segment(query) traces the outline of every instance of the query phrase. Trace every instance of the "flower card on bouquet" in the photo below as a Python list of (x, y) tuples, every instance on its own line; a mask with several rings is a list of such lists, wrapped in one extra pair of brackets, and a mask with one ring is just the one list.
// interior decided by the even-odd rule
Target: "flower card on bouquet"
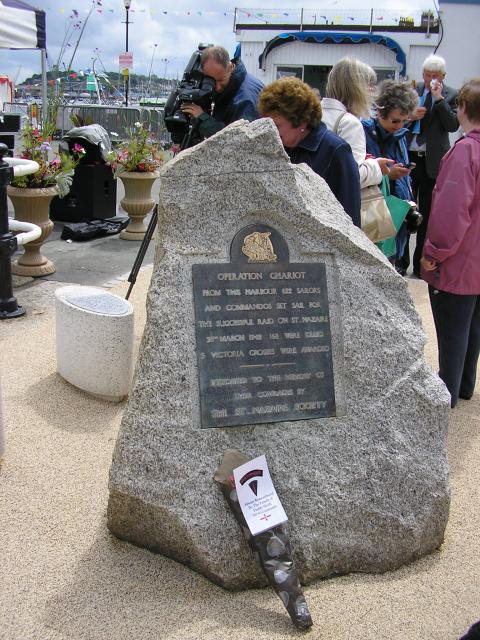
[(238, 500), (244, 517), (252, 535), (256, 535), (287, 521), (288, 519), (273, 484), (269, 471), (265, 455), (262, 455), (234, 469), (233, 472)]

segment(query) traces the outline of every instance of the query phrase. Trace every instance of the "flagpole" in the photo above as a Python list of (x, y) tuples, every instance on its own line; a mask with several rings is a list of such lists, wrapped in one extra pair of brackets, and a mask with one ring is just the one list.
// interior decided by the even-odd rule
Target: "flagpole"
[(47, 82), (46, 67), (46, 49), (40, 49), (41, 57), (41, 65), (42, 83), (41, 87), (42, 99), (42, 123), (44, 126), (47, 121), (48, 115)]
[[(150, 94), (151, 88), (151, 79), (153, 63), (155, 52), (156, 52), (157, 44), (153, 44), (154, 47), (152, 55), (151, 60), (148, 78), (147, 89), (148, 94)], [(146, 97), (148, 96), (143, 96)]]
[(84, 31), (85, 28), (89, 18), (95, 6), (95, 5), (92, 1), (92, 5), (86, 19), (85, 20), (82, 27), (79, 37), (77, 41), (71, 58), (68, 67), (67, 71), (70, 71), (77, 49), (83, 35)]

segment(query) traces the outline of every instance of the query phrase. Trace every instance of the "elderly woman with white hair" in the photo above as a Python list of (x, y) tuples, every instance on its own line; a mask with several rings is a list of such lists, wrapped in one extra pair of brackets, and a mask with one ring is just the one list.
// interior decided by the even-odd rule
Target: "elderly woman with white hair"
[(420, 99), (420, 104), (412, 115), (411, 120), (414, 121), (410, 127), (412, 138), (409, 148), (409, 157), (417, 165), (412, 173), (413, 191), (417, 198), (418, 207), (423, 216), (423, 221), (418, 230), (416, 238), (416, 247), (413, 258), (413, 273), (420, 278), (420, 263), (428, 222), (431, 205), (432, 193), (439, 170), (441, 160), (450, 147), (449, 133), (454, 132), (458, 129), (459, 124), (456, 111), (456, 102), (457, 92), (443, 83), (446, 75), (446, 64), (443, 57), (436, 55), (429, 55), (424, 61), (422, 70), (423, 82), (417, 85), (416, 89)]

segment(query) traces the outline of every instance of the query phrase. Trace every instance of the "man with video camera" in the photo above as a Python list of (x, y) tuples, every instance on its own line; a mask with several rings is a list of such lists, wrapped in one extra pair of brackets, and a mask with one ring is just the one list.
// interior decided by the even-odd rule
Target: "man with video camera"
[(214, 107), (211, 115), (204, 110), (201, 106), (192, 102), (182, 102), (180, 107), (182, 112), (196, 119), (198, 132), (202, 137), (207, 138), (233, 122), (242, 119), (252, 121), (259, 118), (257, 107), (258, 96), (264, 85), (253, 76), (248, 74), (242, 61), (238, 58), (230, 60), (227, 50), (220, 46), (210, 46), (202, 50), (200, 62), (202, 73), (215, 81), (214, 96)]

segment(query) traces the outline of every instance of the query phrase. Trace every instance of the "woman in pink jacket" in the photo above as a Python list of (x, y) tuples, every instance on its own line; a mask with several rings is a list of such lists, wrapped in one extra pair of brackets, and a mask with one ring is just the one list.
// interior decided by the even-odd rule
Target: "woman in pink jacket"
[(458, 93), (458, 117), (465, 134), (443, 158), (433, 194), (432, 206), (421, 263), (423, 279), (429, 284), (429, 295), (436, 328), (439, 354), (439, 375), (445, 383), (451, 395), (451, 407), (455, 406), (459, 397), (467, 400), (471, 398), (475, 387), (477, 363), (480, 351), (480, 77), (467, 81)]

